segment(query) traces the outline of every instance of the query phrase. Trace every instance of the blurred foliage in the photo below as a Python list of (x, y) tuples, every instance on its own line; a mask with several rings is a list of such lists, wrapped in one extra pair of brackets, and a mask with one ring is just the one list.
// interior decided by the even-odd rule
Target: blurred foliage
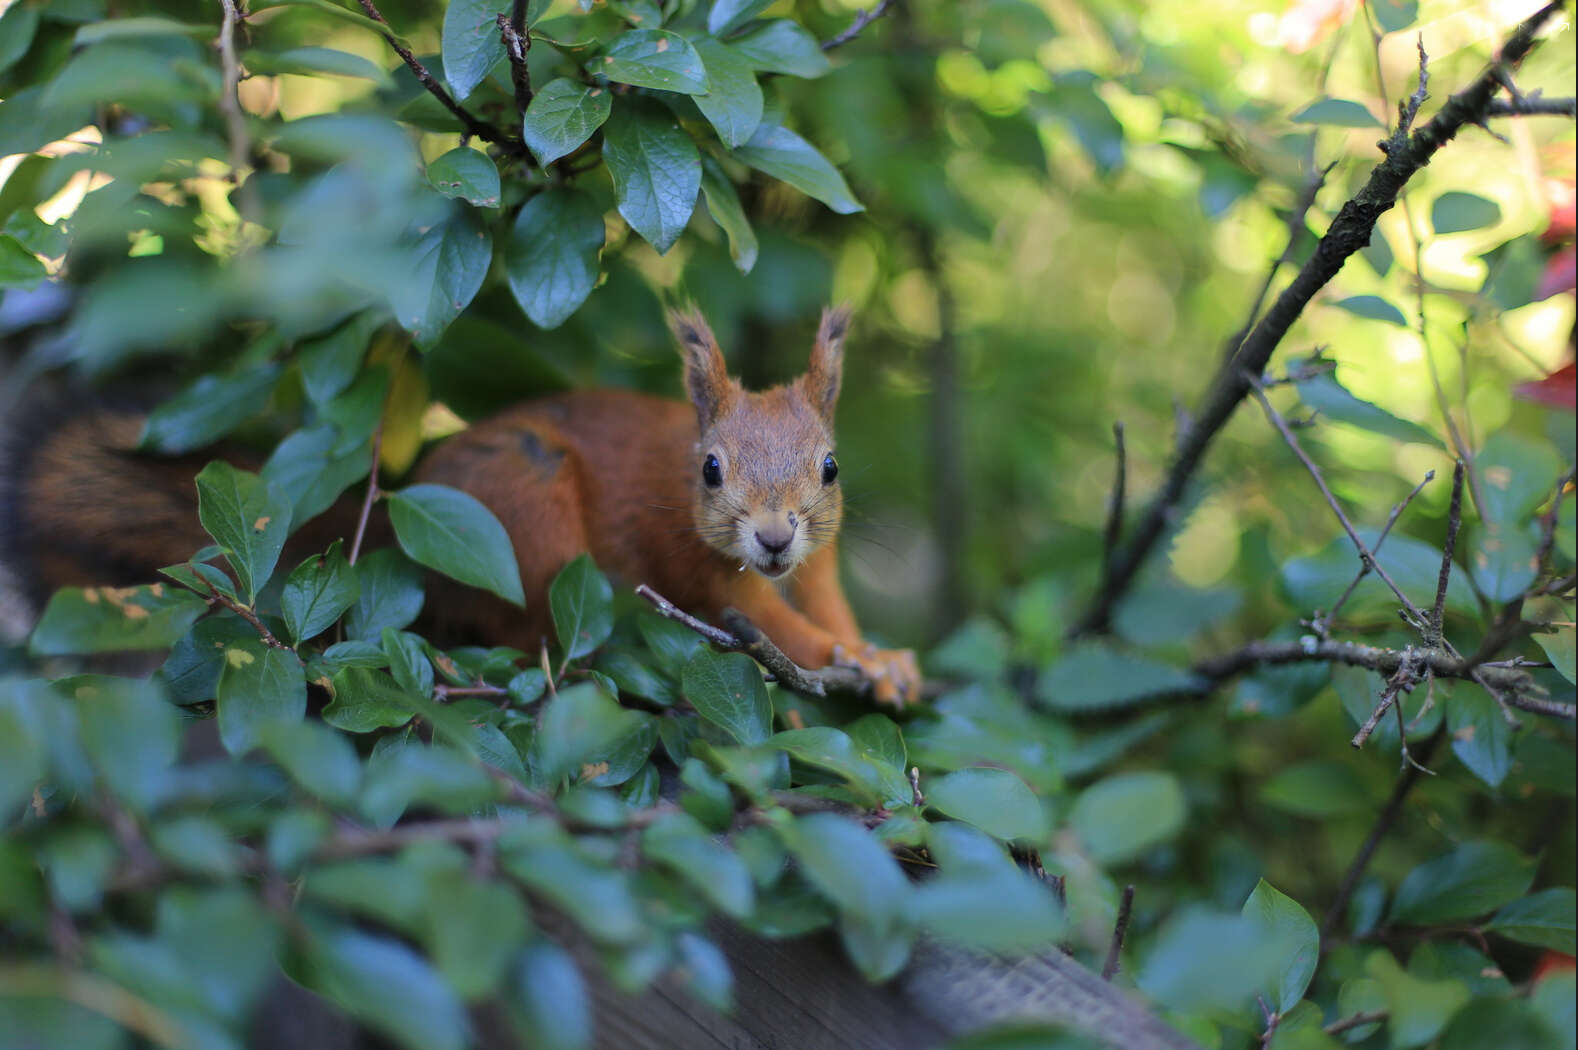
[[(1253, 410), (1225, 430), (1160, 551), (1101, 639), (1063, 639), (1096, 580), (1113, 468), (1111, 422), (1126, 423), (1131, 502), (1161, 478), (1176, 427), (1250, 311), (1273, 259), (1297, 266), (1376, 159), (1374, 143), (1414, 85), (1421, 39), (1437, 100), (1475, 76), (1512, 23), (1506, 5), (1299, 3), (1290, 6), (903, 0), (838, 51), (818, 46), (855, 17), (844, 1), (522, 3), (531, 102), (523, 115), (493, 2), (401, 0), (381, 9), (390, 32), (470, 115), (472, 133), (402, 64), (365, 10), (328, 0), (259, 3), (222, 32), (226, 4), (11, 0), (0, 16), (0, 324), (21, 348), (11, 387), (48, 370), (166, 394), (143, 435), (149, 454), (185, 453), (229, 437), (269, 453), (259, 474), (214, 461), (196, 479), (209, 547), (140, 588), (61, 591), (22, 651), (0, 654), (0, 1030), (9, 1045), (38, 1046), (241, 1045), (268, 982), (281, 971), (404, 1046), (465, 1046), (468, 1002), (502, 1001), (533, 1046), (585, 1046), (593, 1021), (579, 965), (533, 916), (552, 908), (583, 931), (616, 986), (638, 990), (666, 973), (718, 1009), (731, 1002), (729, 967), (704, 927), (718, 913), (768, 937), (835, 927), (855, 967), (878, 980), (903, 967), (918, 935), (1007, 953), (1063, 944), (1099, 967), (1124, 881), (1139, 888), (1121, 978), (1207, 1047), (1296, 1046), (1573, 1046), (1572, 977), (1547, 964), (1574, 951), (1573, 724), (1525, 715), (1515, 729), (1477, 685), (1437, 679), (1402, 704), (1422, 776), (1351, 894), (1337, 889), (1400, 774), (1390, 716), (1361, 751), (1347, 744), (1383, 685), (1364, 669), (1295, 663), (1216, 682), (1191, 662), (1258, 639), (1315, 643), (1322, 632), (1399, 650), (1416, 642), (1373, 575), (1328, 619), (1360, 565), (1311, 481)], [(838, 430), (855, 517), (845, 526), (852, 594), (880, 636), (904, 640), (950, 625), (927, 664), (942, 697), (896, 717), (764, 686), (754, 666), (635, 606), (584, 559), (566, 567), (550, 598), (560, 644), (550, 655), (462, 648), (412, 630), (424, 602), (422, 566), (519, 601), (512, 555), (486, 508), (445, 487), (398, 485), (424, 444), (514, 400), (575, 384), (679, 391), (661, 306), (691, 298), (706, 311), (738, 374), (759, 385), (795, 374), (827, 300), (857, 307)], [(1533, 117), (1466, 133), (1437, 157), (1288, 337), (1272, 392), (1368, 540), (1428, 470), (1437, 474), (1395, 523), (1380, 559), (1412, 600), (1428, 608), (1439, 565), (1454, 450), (1474, 454), (1445, 634), (1469, 654), (1489, 634), (1557, 700), (1573, 694), (1573, 532), (1571, 395), (1515, 396), (1570, 360), (1572, 207), (1572, 123)], [(284, 538), (367, 477), (378, 428), (398, 547), (279, 563)], [(1571, 91), (1572, 47), (1541, 48), (1516, 77), (1524, 93)], [(150, 681), (82, 673), (82, 653), (169, 650)], [(1065, 880), (1066, 906), (1009, 859), (1011, 840)], [(960, 529), (935, 528), (937, 492), (956, 503)], [(196, 758), (190, 741), (213, 729), (224, 757)], [(964, 605), (937, 605), (950, 574), (963, 581)], [(967, 1045), (1061, 1045), (1020, 1033)], [(1385, 1015), (1329, 1034), (1322, 1028), (1371, 1010)], [(860, 817), (805, 812), (828, 799)]]

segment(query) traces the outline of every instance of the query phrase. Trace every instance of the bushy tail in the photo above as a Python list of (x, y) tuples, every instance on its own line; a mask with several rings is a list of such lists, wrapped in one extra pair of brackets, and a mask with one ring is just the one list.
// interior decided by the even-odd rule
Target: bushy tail
[(24, 599), (37, 610), (49, 593), (60, 586), (104, 584), (124, 585), (155, 580), (157, 568), (183, 561), (209, 541), (199, 523), (193, 477), (202, 464), (201, 457), (159, 458), (136, 452), (143, 422), (141, 413), (95, 407), (88, 409), (46, 409), (18, 413), (22, 418), (8, 421), (0, 463), (0, 559)]

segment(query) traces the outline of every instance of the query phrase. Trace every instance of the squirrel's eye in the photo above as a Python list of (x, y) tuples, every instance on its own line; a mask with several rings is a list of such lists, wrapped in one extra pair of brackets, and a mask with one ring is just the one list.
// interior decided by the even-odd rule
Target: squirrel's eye
[(831, 484), (836, 478), (838, 473), (838, 465), (836, 460), (830, 452), (823, 460), (822, 469), (822, 483), (825, 485)]
[(702, 466), (702, 477), (705, 484), (710, 488), (718, 488), (722, 483), (722, 474), (720, 462), (716, 456), (708, 454)]

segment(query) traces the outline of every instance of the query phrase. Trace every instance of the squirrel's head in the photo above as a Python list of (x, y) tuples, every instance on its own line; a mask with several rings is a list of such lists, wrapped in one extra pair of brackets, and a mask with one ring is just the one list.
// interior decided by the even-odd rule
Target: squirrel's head
[(685, 386), (698, 415), (699, 435), (694, 463), (695, 515), (698, 532), (710, 546), (770, 578), (782, 577), (836, 535), (844, 511), (831, 428), (840, 385), (843, 342), (849, 319), (847, 307), (824, 310), (807, 372), (790, 383), (761, 392), (747, 392), (728, 373), (720, 348), (705, 320), (693, 309), (670, 316), (683, 358)]

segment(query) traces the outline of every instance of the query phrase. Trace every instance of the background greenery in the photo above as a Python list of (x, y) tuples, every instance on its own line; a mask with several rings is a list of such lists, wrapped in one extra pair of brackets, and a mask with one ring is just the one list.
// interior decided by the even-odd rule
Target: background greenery
[[(1440, 679), (1408, 695), (1409, 740), (1432, 776), (1403, 773), (1391, 718), (1357, 751), (1348, 742), (1384, 684), (1373, 672), (1317, 662), (1214, 675), (1203, 661), (1261, 639), (1338, 638), (1398, 650), (1419, 642), (1373, 576), (1319, 626), (1360, 565), (1312, 481), (1253, 407), (1226, 427), (1104, 639), (1066, 639), (1099, 584), (1117, 421), (1123, 422), (1130, 502), (1141, 503), (1276, 259), (1274, 293), (1368, 174), (1426, 48), (1435, 105), (1477, 75), (1521, 11), (1492, 3), (1225, 5), (902, 1), (837, 50), (820, 48), (856, 18), (841, 2), (532, 3), (526, 137), (492, 2), (390, 3), (380, 17), (484, 131), (474, 136), (412, 74), (362, 7), (310, 0), (252, 5), (234, 26), (225, 5), (14, 0), (0, 16), (0, 316), (13, 337), (8, 405), (41, 373), (158, 392), (144, 441), (151, 454), (189, 453), (228, 436), (270, 456), (259, 476), (217, 463), (196, 478), (203, 524), (218, 545), (165, 575), (188, 588), (62, 591), (27, 644), (0, 656), (0, 1027), (16, 1045), (236, 1045), (277, 968), (406, 1046), (464, 1046), (467, 1003), (504, 1002), (532, 1046), (583, 1046), (590, 1022), (576, 964), (533, 914), (566, 915), (622, 988), (674, 974), (706, 1003), (729, 1005), (729, 969), (702, 925), (715, 912), (770, 936), (836, 926), (854, 966), (875, 980), (904, 966), (917, 935), (1012, 952), (1063, 944), (1099, 968), (1124, 883), (1137, 888), (1120, 978), (1205, 1046), (1311, 1046), (1572, 1046), (1572, 976), (1533, 978), (1545, 952), (1573, 954), (1573, 722), (1523, 714), (1516, 730), (1477, 685)], [(764, 688), (745, 656), (714, 654), (577, 562), (556, 585), (552, 691), (536, 654), (456, 649), (413, 632), (425, 566), (514, 597), (508, 543), (468, 556), (451, 538), (488, 515), (445, 489), (401, 485), (422, 444), (519, 398), (574, 384), (679, 391), (662, 306), (691, 299), (707, 312), (736, 372), (759, 386), (797, 373), (825, 302), (856, 306), (838, 427), (851, 519), (844, 577), (873, 634), (922, 649), (939, 696), (901, 715)], [(1571, 357), (1572, 123), (1536, 116), (1471, 129), (1439, 154), (1295, 327), (1272, 365), (1272, 395), (1365, 536), (1432, 470), (1386, 542), (1381, 562), (1420, 606), (1434, 594), (1456, 453), (1473, 459), (1444, 628), (1462, 652), (1533, 661), (1532, 680), (1560, 702), (1573, 698), (1573, 525), (1571, 380), (1518, 395)], [(278, 563), (284, 536), (367, 477), (376, 433), (399, 548)], [(1570, 93), (1575, 65), (1567, 28), (1516, 74), (1523, 93)], [(78, 674), (83, 653), (170, 649), (151, 681)], [(1352, 893), (1337, 888), (1399, 781), (1407, 794)], [(1035, 849), (1067, 899), (1014, 867), (1004, 842)], [(1380, 1009), (1386, 1016), (1330, 1035), (1321, 1026)], [(218, 725), (219, 758), (183, 745)]]

